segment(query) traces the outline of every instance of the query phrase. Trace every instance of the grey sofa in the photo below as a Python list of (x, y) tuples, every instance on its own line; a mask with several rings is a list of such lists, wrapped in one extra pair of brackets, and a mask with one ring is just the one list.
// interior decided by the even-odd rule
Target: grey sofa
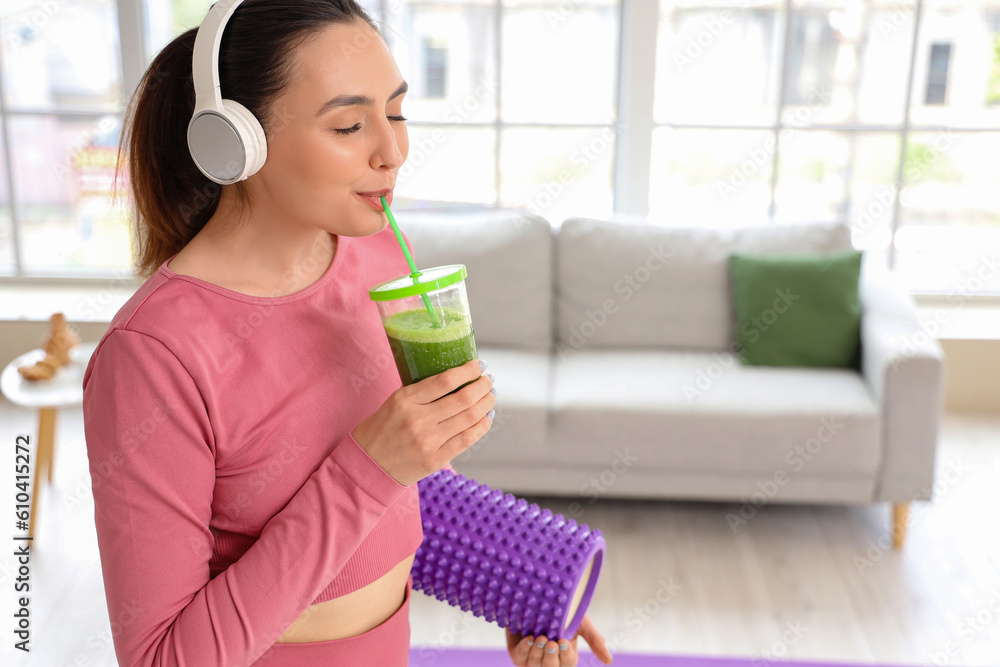
[(459, 262), (468, 266), (467, 285), (479, 354), (497, 379), (497, 415), (490, 433), (452, 462), (458, 472), (513, 493), (535, 493), (592, 499), (599, 496), (738, 501), (747, 509), (771, 502), (894, 504), (893, 535), (896, 545), (902, 544), (908, 502), (931, 498), (942, 390), (943, 354), (937, 342), (922, 331), (913, 298), (872, 262), (864, 264), (860, 281), (862, 373), (849, 369), (742, 366), (736, 355), (736, 314), (731, 302), (727, 256), (736, 251), (761, 253), (824, 252), (852, 247), (849, 228), (833, 223), (718, 229), (661, 226), (644, 223), (571, 219), (556, 227), (536, 216), (499, 211), (458, 216), (400, 215), (420, 268)]

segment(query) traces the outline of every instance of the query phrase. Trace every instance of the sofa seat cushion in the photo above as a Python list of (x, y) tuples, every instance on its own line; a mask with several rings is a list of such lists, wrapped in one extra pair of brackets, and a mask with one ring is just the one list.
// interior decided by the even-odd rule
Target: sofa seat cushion
[(640, 468), (743, 473), (754, 471), (768, 479), (781, 470), (786, 475), (872, 475), (880, 465), (880, 412), (860, 374), (850, 369), (742, 366), (733, 354), (694, 351), (621, 351), (581, 350), (574, 354), (553, 357), (552, 416), (546, 458), (609, 468), (622, 452)]
[(493, 374), (497, 391), (494, 421), (489, 431), (470, 448), (456, 457), (451, 463), (460, 473), (463, 462), (505, 462), (545, 459), (547, 431), (547, 406), (551, 381), (552, 356), (547, 352), (533, 352), (511, 347), (477, 345), (478, 357), (487, 363), (486, 372)]

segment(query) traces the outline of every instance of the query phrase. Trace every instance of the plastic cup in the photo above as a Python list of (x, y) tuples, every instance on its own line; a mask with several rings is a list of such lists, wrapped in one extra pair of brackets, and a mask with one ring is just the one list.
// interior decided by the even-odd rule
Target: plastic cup
[[(369, 288), (370, 298), (377, 304), (381, 319), (402, 384), (406, 386), (478, 358), (471, 315), (465, 286), (466, 266), (459, 264), (436, 267), (419, 272), (418, 277), (408, 274)], [(428, 310), (428, 301), (433, 311), (433, 316)]]

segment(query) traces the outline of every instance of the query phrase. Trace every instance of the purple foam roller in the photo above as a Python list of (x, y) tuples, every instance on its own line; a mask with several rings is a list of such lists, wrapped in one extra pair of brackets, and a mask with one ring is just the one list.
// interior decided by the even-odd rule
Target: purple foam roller
[(413, 588), (517, 633), (556, 639), (573, 637), (590, 602), (598, 579), (606, 545), (601, 532), (520, 498), (443, 469), (418, 482), (424, 538), (412, 564)]

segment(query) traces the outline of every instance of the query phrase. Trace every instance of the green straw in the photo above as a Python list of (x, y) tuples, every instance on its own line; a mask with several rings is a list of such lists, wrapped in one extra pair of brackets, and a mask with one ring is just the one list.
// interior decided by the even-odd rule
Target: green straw
[[(400, 246), (411, 270), (411, 276), (416, 286), (418, 279), (421, 274), (417, 269), (400, 230), (389, 208), (384, 196), (380, 196), (381, 203), (384, 211), (387, 216)], [(426, 293), (421, 295), (432, 322), (432, 327), (439, 328), (442, 326)]]

